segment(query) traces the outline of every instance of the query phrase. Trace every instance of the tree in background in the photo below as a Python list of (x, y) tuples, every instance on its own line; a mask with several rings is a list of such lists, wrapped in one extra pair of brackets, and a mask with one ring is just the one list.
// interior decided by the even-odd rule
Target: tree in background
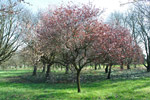
[[(123, 68), (123, 64), (126, 64), (127, 65), (127, 69), (130, 69), (130, 65), (132, 62), (132, 60), (134, 64), (135, 62), (134, 63), (135, 59), (133, 56), (134, 56), (138, 57), (136, 59), (136, 60), (140, 58), (136, 55), (140, 56), (142, 59), (144, 58), (141, 56), (142, 54), (143, 55), (141, 51), (140, 53), (140, 55), (139, 55), (138, 52), (135, 52), (139, 50), (138, 45), (141, 45), (141, 41), (140, 37), (141, 38), (139, 30), (140, 30), (140, 28), (138, 24), (138, 21), (136, 16), (138, 16), (138, 12), (137, 14), (136, 11), (134, 7), (132, 5), (132, 8), (129, 8), (127, 12), (123, 13), (119, 12), (115, 12), (111, 14), (107, 23), (111, 24), (109, 25), (113, 25), (118, 26), (119, 25), (129, 30), (133, 41), (133, 45), (132, 43), (133, 47), (130, 49), (126, 49), (129, 50), (133, 52), (131, 53), (130, 51), (130, 54), (127, 53), (125, 49), (125, 52), (123, 53), (126, 53), (126, 59), (123, 60), (122, 58), (122, 63), (120, 65), (122, 70)], [(133, 60), (134, 58), (134, 62)]]
[(37, 70), (37, 66), (40, 60), (42, 55), (41, 56), (40, 50), (40, 46), (39, 48), (40, 43), (38, 42), (37, 35), (36, 37), (37, 31), (38, 23), (40, 19), (39, 13), (35, 14), (34, 14), (27, 9), (24, 9), (20, 15), (20, 20), (18, 21), (22, 24), (20, 26), (22, 30), (21, 31), (22, 33), (20, 37), (21, 38), (22, 46), (22, 50), (23, 54), (28, 55), (30, 55), (29, 59), (31, 64), (32, 64), (34, 71), (33, 69), (33, 74), (31, 75), (36, 76)]
[(18, 16), (21, 10), (19, 7), (19, 4), (16, 2), (11, 0), (7, 0), (4, 2), (5, 1), (0, 1), (0, 64), (5, 61), (9, 59), (17, 49), (18, 49), (19, 45), (17, 42), (19, 37), (20, 31), (19, 25), (20, 23), (18, 21)]
[(138, 22), (138, 26), (139, 24), (138, 30), (137, 30), (140, 35), (140, 39), (142, 42), (145, 48), (146, 54), (146, 63), (148, 64), (144, 64), (147, 69), (147, 72), (150, 72), (150, 33), (149, 35), (150, 29), (150, 4), (149, 6), (150, 1), (140, 1), (142, 2), (138, 2), (133, 5), (135, 5), (135, 9), (136, 15), (137, 13), (136, 19)]
[[(135, 48), (136, 49), (137, 49), (137, 45), (136, 47), (135, 44), (132, 38), (129, 30), (121, 26), (117, 25), (105, 25), (105, 28), (103, 27), (105, 30), (102, 30), (102, 28), (100, 28), (100, 31), (105, 31), (101, 33), (103, 34), (99, 34), (100, 36), (97, 35), (98, 39), (95, 41), (94, 46), (95, 50), (94, 48), (96, 54), (99, 55), (101, 63), (103, 63), (107, 64), (107, 67), (109, 64), (108, 77), (106, 78), (110, 79), (111, 67), (112, 65), (117, 64), (121, 64), (126, 61), (128, 64), (128, 68), (130, 63), (131, 64), (132, 61), (133, 63), (133, 59), (138, 59), (133, 57), (135, 56), (133, 55), (137, 55), (133, 52)], [(98, 30), (97, 32), (99, 33)], [(140, 53), (142, 53), (141, 51)], [(108, 70), (108, 67), (107, 68)]]
[(40, 47), (39, 51), (41, 52), (42, 56), (42, 60), (44, 60), (47, 65), (46, 76), (46, 78), (50, 77), (51, 67), (55, 62), (58, 55), (59, 54), (62, 41), (61, 38), (61, 34), (60, 30), (58, 26), (59, 26), (59, 22), (58, 24), (55, 16), (52, 12), (53, 11), (49, 10), (48, 11), (43, 13), (40, 20), (38, 24), (37, 30), (37, 34), (36, 34), (39, 44), (39, 49)]

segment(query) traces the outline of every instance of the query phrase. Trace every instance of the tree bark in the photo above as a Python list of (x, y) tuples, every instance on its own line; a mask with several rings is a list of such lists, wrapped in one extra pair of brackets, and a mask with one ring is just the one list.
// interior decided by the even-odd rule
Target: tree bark
[(112, 65), (109, 66), (109, 70), (108, 74), (107, 79), (110, 79), (111, 71), (111, 69)]
[(48, 78), (51, 71), (51, 65), (53, 64), (49, 64), (47, 65), (46, 78)]
[(129, 71), (130, 67), (130, 64), (127, 64), (127, 68)]
[(63, 69), (62, 64), (60, 67), (61, 67), (61, 72)]
[(105, 73), (108, 73), (108, 67), (109, 67), (107, 63), (105, 70)]
[(150, 72), (150, 66), (147, 66), (147, 72)]
[(95, 70), (97, 70), (97, 64), (95, 64)]
[(134, 68), (136, 68), (136, 64), (134, 64)]
[(15, 67), (17, 71), (17, 66), (15, 66)]
[(150, 72), (150, 68), (147, 68), (147, 72)]
[(101, 69), (101, 64), (99, 64), (99, 69)]
[(70, 73), (69, 72), (69, 65), (67, 63), (65, 73), (66, 74)]
[(45, 69), (46, 65), (44, 62), (43, 65), (42, 73), (45, 73)]
[(120, 68), (121, 70), (125, 69), (123, 67), (123, 63), (121, 63)]
[(103, 65), (103, 67), (104, 69), (106, 65)]
[(77, 73), (77, 83), (78, 93), (82, 92), (81, 91), (80, 86), (80, 70), (78, 70)]
[(146, 63), (147, 61), (147, 66), (145, 64), (146, 69), (147, 68), (147, 72), (150, 72), (150, 62), (149, 57), (148, 55), (147, 59)]
[(34, 68), (32, 76), (36, 76), (37, 74), (37, 64), (34, 64)]

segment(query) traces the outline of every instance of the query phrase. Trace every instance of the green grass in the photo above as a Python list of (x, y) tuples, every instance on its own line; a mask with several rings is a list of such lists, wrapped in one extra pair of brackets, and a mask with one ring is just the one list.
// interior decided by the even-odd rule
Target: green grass
[(65, 84), (59, 83), (55, 84), (45, 83), (34, 83), (21, 80), (23, 82), (13, 81), (9, 81), (17, 76), (23, 75), (32, 71), (27, 70), (20, 70), (16, 71), (14, 70), (12, 71), (0, 71), (0, 100), (150, 100), (150, 79), (149, 77), (134, 79), (125, 79), (105, 80), (87, 83), (82, 83), (81, 86), (81, 93), (77, 93), (76, 84), (74, 83), (69, 83)]
[(0, 69), (0, 78), (3, 77), (3, 78), (6, 77), (10, 77), (22, 75), (33, 71), (29, 70), (11, 70), (1, 71)]

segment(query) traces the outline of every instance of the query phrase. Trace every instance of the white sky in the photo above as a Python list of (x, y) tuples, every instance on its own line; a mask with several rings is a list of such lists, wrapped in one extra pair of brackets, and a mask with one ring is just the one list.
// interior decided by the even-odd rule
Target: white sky
[(132, 1), (130, 0), (25, 0), (25, 1), (30, 3), (31, 4), (33, 5), (28, 7), (31, 8), (32, 11), (35, 12), (39, 9), (46, 9), (48, 6), (49, 5), (52, 7), (58, 6), (63, 3), (65, 4), (71, 1), (76, 4), (77, 2), (77, 4), (80, 3), (86, 3), (86, 5), (89, 1), (97, 7), (101, 8), (105, 8), (106, 9), (104, 14), (102, 15), (106, 18), (111, 12), (116, 11), (125, 11), (128, 7), (128, 5), (122, 6), (120, 6), (120, 4), (125, 3), (129, 1)]

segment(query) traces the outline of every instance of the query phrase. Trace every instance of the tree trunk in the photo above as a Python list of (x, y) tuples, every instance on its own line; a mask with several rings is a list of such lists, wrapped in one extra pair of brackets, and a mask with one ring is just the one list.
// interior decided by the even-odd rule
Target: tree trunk
[(95, 70), (97, 70), (97, 64), (95, 64)]
[(46, 65), (44, 62), (43, 65), (42, 73), (45, 73), (45, 69)]
[(111, 69), (112, 65), (109, 66), (109, 70), (108, 74), (107, 79), (110, 79), (111, 71)]
[(61, 67), (61, 72), (63, 69), (62, 64), (60, 67)]
[(15, 66), (15, 67), (17, 71), (17, 66)]
[(94, 66), (91, 64), (90, 62), (90, 66)]
[(67, 63), (66, 68), (65, 74), (68, 74), (69, 72), (69, 65)]
[(147, 72), (150, 72), (150, 61), (148, 57), (147, 59), (147, 66), (144, 66), (147, 68)]
[(78, 93), (82, 92), (81, 91), (80, 86), (80, 70), (78, 70), (77, 73), (77, 83)]
[(134, 64), (134, 68), (136, 68), (136, 64)]
[(105, 65), (103, 65), (103, 68), (105, 68)]
[(99, 69), (101, 69), (101, 64), (99, 64)]
[(46, 78), (48, 78), (51, 71), (51, 65), (53, 64), (49, 64), (47, 65)]
[(123, 63), (121, 63), (120, 68), (122, 71), (123, 69)]
[(129, 71), (130, 67), (130, 64), (127, 64), (127, 68)]
[(108, 73), (108, 67), (109, 67), (107, 63), (105, 70), (105, 73)]
[(147, 72), (150, 72), (150, 66), (147, 66)]
[(36, 76), (37, 72), (37, 64), (34, 64), (34, 68), (32, 76)]

